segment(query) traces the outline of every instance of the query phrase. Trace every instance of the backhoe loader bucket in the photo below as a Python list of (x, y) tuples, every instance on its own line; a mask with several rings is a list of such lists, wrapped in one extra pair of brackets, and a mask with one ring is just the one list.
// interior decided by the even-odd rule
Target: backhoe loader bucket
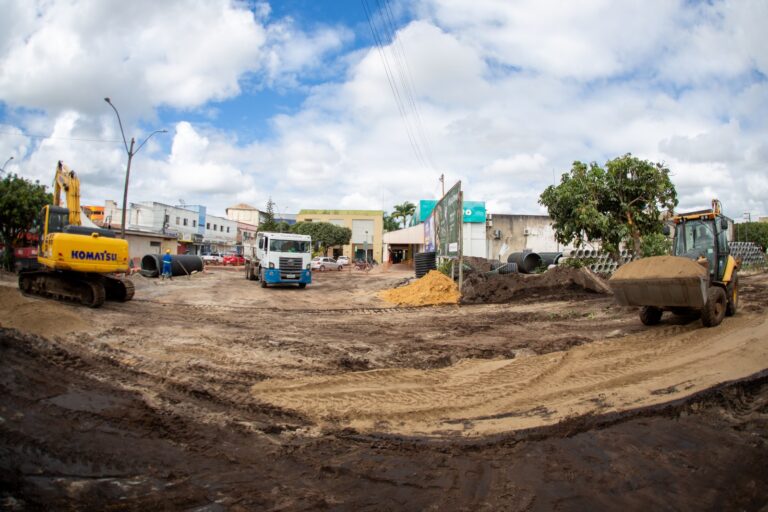
[(673, 256), (658, 256), (640, 259), (621, 266), (608, 281), (618, 304), (625, 306), (653, 306), (661, 308), (673, 307), (702, 308), (707, 301), (708, 280), (707, 269), (691, 259)]

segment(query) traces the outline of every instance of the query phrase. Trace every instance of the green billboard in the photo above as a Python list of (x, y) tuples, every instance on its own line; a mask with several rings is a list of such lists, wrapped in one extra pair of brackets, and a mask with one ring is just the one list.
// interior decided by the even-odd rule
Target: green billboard
[(463, 219), (463, 214), (461, 190), (461, 182), (457, 182), (443, 197), (436, 205), (433, 212), (434, 222), (435, 247), (438, 258), (445, 257), (453, 258), (461, 255), (461, 226)]

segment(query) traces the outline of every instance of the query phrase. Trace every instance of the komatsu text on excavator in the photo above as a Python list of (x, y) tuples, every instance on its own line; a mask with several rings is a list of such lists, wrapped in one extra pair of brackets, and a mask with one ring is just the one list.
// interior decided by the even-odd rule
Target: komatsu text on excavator
[[(134, 286), (130, 280), (120, 278), (111, 274), (128, 272), (128, 241), (115, 238), (114, 233), (105, 229), (83, 226), (81, 220), (79, 177), (59, 160), (56, 170), (54, 185), (53, 205), (47, 205), (42, 209), (39, 219), (40, 240), (38, 251), (38, 262), (43, 266), (43, 270), (20, 272), (19, 277), (19, 287), (22, 292), (59, 299), (76, 301), (93, 308), (100, 307), (105, 300), (128, 301), (134, 296)], [(66, 208), (61, 206), (62, 190), (66, 197)]]
[(714, 199), (711, 209), (680, 214), (672, 218), (675, 228), (672, 256), (658, 256), (640, 259), (622, 266), (614, 274), (609, 282), (618, 303), (627, 306), (641, 306), (640, 319), (646, 326), (660, 322), (664, 310), (677, 314), (686, 314), (700, 311), (702, 323), (708, 327), (719, 325), (725, 316), (736, 314), (739, 299), (738, 278), (738, 263), (730, 254), (728, 239), (728, 219), (722, 215), (720, 202)]

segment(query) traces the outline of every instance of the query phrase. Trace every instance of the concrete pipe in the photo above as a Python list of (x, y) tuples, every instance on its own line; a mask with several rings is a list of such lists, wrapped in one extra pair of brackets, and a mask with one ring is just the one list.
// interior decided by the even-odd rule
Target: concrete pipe
[(563, 253), (561, 252), (539, 252), (538, 254), (541, 258), (543, 263), (548, 266), (553, 264), (557, 264), (557, 261), (562, 257)]
[(518, 252), (516, 253), (512, 253), (508, 258), (508, 263), (517, 263), (518, 271), (521, 273), (529, 274), (533, 272), (542, 265), (543, 261), (540, 255), (534, 252)]
[[(189, 274), (196, 271), (198, 272), (203, 271), (204, 263), (201, 257), (194, 255), (172, 255), (171, 272), (173, 276), (181, 276)], [(140, 273), (146, 277), (158, 277), (162, 270), (162, 255), (156, 254), (146, 254), (141, 261), (141, 269)]]

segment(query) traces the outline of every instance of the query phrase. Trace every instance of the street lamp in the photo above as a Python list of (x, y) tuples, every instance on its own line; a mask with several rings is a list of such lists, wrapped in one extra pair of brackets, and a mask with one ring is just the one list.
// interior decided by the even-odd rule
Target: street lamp
[(363, 233), (365, 233), (364, 244), (364, 248), (365, 260), (367, 264), (369, 262), (368, 253), (368, 242), (367, 238), (368, 236), (368, 232), (367, 230)]
[(15, 158), (12, 155), (3, 165), (1, 169), (0, 167), (0, 172), (5, 172), (5, 168), (8, 164), (10, 162)]
[(130, 148), (128, 146), (123, 129), (122, 123), (117, 109), (111, 102), (109, 97), (103, 98), (113, 109), (117, 115), (118, 121), (120, 127), (125, 149), (127, 153), (128, 158), (124, 188), (123, 205), (121, 223), (121, 237), (125, 239), (125, 225), (127, 206), (127, 200), (129, 180), (131, 164), (133, 157), (146, 143), (151, 137), (158, 133), (167, 133), (167, 130), (157, 130), (152, 133), (134, 150), (135, 138), (131, 137)]

